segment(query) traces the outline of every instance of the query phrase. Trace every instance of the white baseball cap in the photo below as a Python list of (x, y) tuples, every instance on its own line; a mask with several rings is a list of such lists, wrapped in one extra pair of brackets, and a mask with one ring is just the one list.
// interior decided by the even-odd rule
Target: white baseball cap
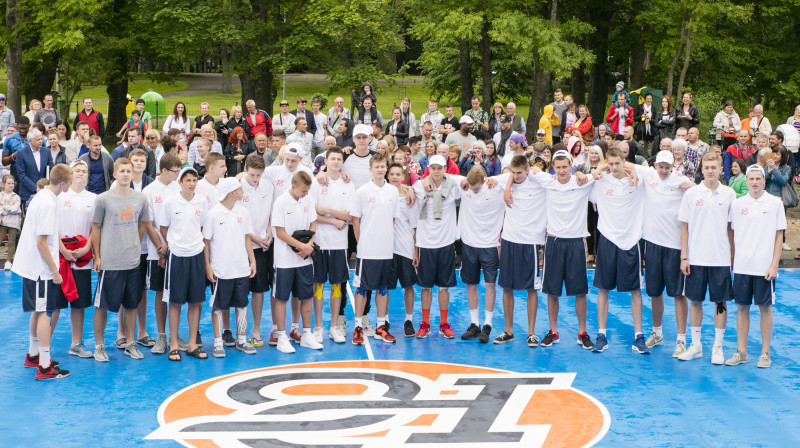
[(438, 165), (443, 167), (447, 167), (447, 163), (444, 157), (440, 155), (434, 155), (430, 160), (429, 165)]
[(656, 159), (655, 163), (666, 163), (670, 165), (674, 164), (674, 157), (671, 151), (663, 150), (658, 153)]
[(761, 174), (765, 179), (765, 172), (763, 168), (759, 165), (758, 164), (754, 164), (747, 167), (746, 172), (745, 174), (749, 174), (749, 172), (753, 171), (757, 171), (761, 173)]
[(353, 134), (353, 136), (360, 135), (368, 135), (366, 136), (372, 135), (372, 130), (370, 126), (365, 124), (359, 124), (354, 127)]
[(292, 156), (300, 158), (302, 158), (301, 154), (300, 153), (302, 150), (302, 146), (300, 143), (296, 142), (292, 142), (287, 145), (285, 152), (285, 156)]
[(233, 177), (229, 177), (220, 179), (217, 188), (220, 198), (224, 198), (230, 193), (242, 187), (241, 183)]
[(473, 124), (474, 122), (473, 118), (467, 115), (465, 115), (461, 117), (459, 121), (460, 124)]

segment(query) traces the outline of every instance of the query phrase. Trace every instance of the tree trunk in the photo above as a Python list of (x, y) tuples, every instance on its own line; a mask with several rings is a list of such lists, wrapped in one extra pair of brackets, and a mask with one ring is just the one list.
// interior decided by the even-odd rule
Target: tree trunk
[(585, 104), (586, 100), (585, 68), (581, 65), (580, 67), (572, 71), (571, 82), (570, 81), (573, 100), (577, 105)]
[(683, 91), (683, 86), (690, 61), (691, 51), (692, 36), (694, 24), (696, 20), (696, 12), (693, 12), (690, 18), (686, 36), (685, 56), (682, 69), (679, 78), (677, 90), (676, 92), (679, 97), (682, 97)]
[(596, 62), (591, 66), (587, 101), (590, 114), (594, 117), (593, 123), (599, 124), (604, 121), (606, 104), (608, 100), (609, 84), (606, 66), (608, 57), (608, 46), (611, 22), (612, 16), (614, 12), (613, 5), (608, 2), (590, 2), (587, 13), (589, 23), (595, 27), (595, 31), (591, 36), (587, 36), (587, 40), (592, 43), (592, 47), (596, 56)]
[(674, 57), (670, 64), (667, 75), (667, 90), (666, 95), (671, 98), (673, 89), (673, 83), (675, 67), (677, 66), (678, 60), (683, 48), (683, 43), (685, 38), (686, 32), (686, 28), (685, 19), (682, 19), (680, 37), (679, 44)]
[[(22, 49), (22, 33), (12, 32), (11, 37), (7, 46), (6, 59), (7, 76), (8, 80), (7, 87), (7, 97), (6, 104), (8, 108), (14, 112), (16, 118), (22, 115), (21, 107), (22, 103), (21, 99)], [(19, 19), (18, 4), (18, 0), (7, 0), (6, 5), (5, 24), (7, 30), (13, 30)]]
[(531, 101), (528, 118), (526, 122), (526, 137), (529, 142), (535, 140), (535, 136), (544, 105), (547, 104), (547, 96), (550, 89), (551, 75), (542, 70), (538, 55), (534, 49), (533, 59), (534, 63), (534, 77), (532, 81)]
[(462, 114), (466, 113), (471, 107), (471, 98), (473, 95), (473, 89), (472, 66), (470, 56), (470, 43), (464, 39), (459, 39), (458, 42), (459, 51), (460, 73), (461, 97), (461, 108)]
[[(646, 40), (643, 38), (639, 40), (638, 48), (634, 54), (631, 73), (631, 80), (629, 90), (641, 87), (645, 64), (646, 53), (645, 46)], [(647, 29), (642, 29), (641, 31), (643, 35), (647, 34)]]
[(120, 129), (125, 123), (127, 119), (126, 109), (128, 101), (127, 96), (128, 90), (127, 59), (124, 54), (118, 54), (116, 58), (115, 71), (109, 74), (109, 82), (107, 86), (108, 102), (108, 110), (106, 128), (106, 137), (103, 143), (108, 144), (115, 143), (114, 136), (115, 130)]
[(489, 34), (489, 19), (484, 14), (479, 46), (481, 58), (481, 85), (482, 103), (483, 109), (491, 114), (494, 101), (492, 85), (492, 75), (491, 56)]
[(228, 53), (227, 44), (226, 42), (222, 42), (221, 47), (221, 55), (222, 75), (221, 94), (232, 94), (232, 77), (231, 73)]
[[(42, 55), (41, 60), (34, 63), (24, 64), (23, 70), (30, 81), (23, 87), (26, 98), (43, 100), (44, 96), (52, 92), (56, 76), (60, 55), (51, 53), (46, 53)], [(59, 105), (54, 103), (54, 108), (58, 109)]]

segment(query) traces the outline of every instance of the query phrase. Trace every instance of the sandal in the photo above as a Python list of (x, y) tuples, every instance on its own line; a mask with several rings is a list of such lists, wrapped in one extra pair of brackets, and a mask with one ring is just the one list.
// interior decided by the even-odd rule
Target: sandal
[(155, 340), (153, 340), (149, 335), (141, 338), (137, 340), (138, 344), (149, 348), (153, 347), (155, 344)]
[(118, 349), (125, 349), (125, 348), (127, 344), (127, 339), (125, 338), (118, 338), (114, 343), (115, 347)]
[(182, 359), (181, 355), (179, 350), (171, 350), (168, 355), (168, 359), (171, 361), (181, 361)]
[(252, 337), (249, 341), (252, 346), (257, 348), (259, 347), (263, 347), (264, 343), (264, 342), (261, 338), (257, 337)]
[(201, 350), (198, 346), (194, 350), (188, 351), (185, 353), (188, 355), (196, 358), (197, 359), (208, 359), (208, 355), (205, 351)]

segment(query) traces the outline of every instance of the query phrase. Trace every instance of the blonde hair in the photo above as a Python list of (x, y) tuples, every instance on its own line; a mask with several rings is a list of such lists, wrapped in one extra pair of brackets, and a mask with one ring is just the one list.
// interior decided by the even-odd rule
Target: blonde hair
[(285, 157), (285, 152), (287, 148), (287, 145), (282, 145), (278, 153), (277, 160), (282, 164), (284, 163)]
[(236, 112), (238, 112), (243, 116), (242, 106), (236, 105), (232, 107), (231, 106), (231, 110), (230, 117), (228, 118), (233, 118)]
[(42, 105), (41, 101), (37, 100), (38, 99), (33, 99), (29, 104), (28, 111), (32, 111), (34, 107), (35, 104), (38, 104), (40, 108)]

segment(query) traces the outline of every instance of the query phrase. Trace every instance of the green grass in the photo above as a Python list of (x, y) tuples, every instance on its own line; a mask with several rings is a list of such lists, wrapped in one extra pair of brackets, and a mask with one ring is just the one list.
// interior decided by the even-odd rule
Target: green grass
[[(168, 83), (166, 82), (162, 83), (153, 81), (148, 79), (136, 79), (129, 82), (129, 94), (134, 98), (138, 97), (147, 91), (152, 90), (161, 94), (184, 90), (188, 88), (188, 84), (184, 82), (176, 81)], [(79, 91), (75, 97), (78, 101), (85, 97), (90, 97), (95, 101), (108, 99), (108, 95), (106, 91), (106, 86), (90, 86)]]

